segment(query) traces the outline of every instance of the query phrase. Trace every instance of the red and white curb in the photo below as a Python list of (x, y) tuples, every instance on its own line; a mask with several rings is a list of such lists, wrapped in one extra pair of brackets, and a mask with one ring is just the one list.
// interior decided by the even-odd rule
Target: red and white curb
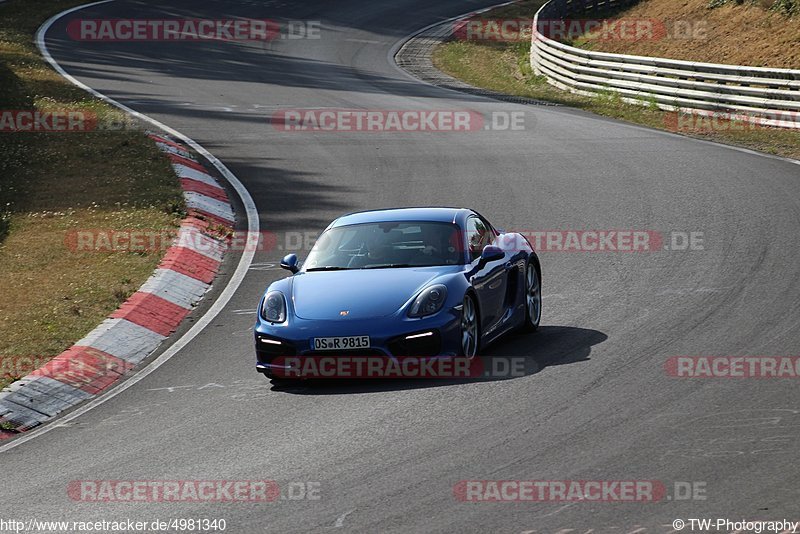
[(184, 146), (165, 137), (150, 133), (149, 136), (170, 159), (181, 184), (189, 214), (182, 222), (176, 239), (153, 274), (138, 291), (96, 328), (73, 346), (40, 368), (12, 384), (0, 393), (0, 440), (6, 439), (44, 423), (61, 412), (97, 395), (107, 389), (156, 350), (163, 340), (172, 334), (208, 290), (220, 267), (227, 245), (226, 238), (233, 232), (234, 214), (225, 191)]

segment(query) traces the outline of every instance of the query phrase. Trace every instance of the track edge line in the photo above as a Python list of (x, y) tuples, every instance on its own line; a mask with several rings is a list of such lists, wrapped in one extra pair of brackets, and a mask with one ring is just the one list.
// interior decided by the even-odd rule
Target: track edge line
[[(191, 342), (224, 308), (238, 289), (247, 273), (254, 257), (256, 251), (247, 246), (235, 270), (217, 299), (205, 313), (197, 319), (194, 325), (155, 359), (120, 383), (63, 416), (23, 434), (0, 446), (0, 454), (58, 428), (108, 401), (134, 385), (155, 371)], [(259, 217), (254, 201), (245, 187), (233, 173), (217, 158), (201, 145), (186, 135), (95, 90), (69, 74), (51, 55), (45, 42), (45, 35), (52, 25), (64, 16), (83, 9), (111, 2), (115, 0), (101, 0), (70, 8), (54, 15), (44, 22), (37, 30), (35, 40), (41, 55), (56, 72), (71, 83), (111, 105), (159, 129), (184, 142), (213, 165), (233, 188), (242, 202), (246, 216), (248, 233), (257, 233), (259, 229)]]

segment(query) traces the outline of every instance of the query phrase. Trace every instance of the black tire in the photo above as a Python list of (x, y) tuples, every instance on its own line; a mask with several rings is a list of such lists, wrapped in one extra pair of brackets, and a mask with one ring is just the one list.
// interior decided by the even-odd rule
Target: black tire
[(524, 290), (525, 304), (525, 321), (522, 329), (526, 332), (534, 332), (538, 330), (541, 319), (542, 309), (541, 286), (541, 278), (540, 271), (534, 261), (530, 260), (526, 265)]
[[(479, 312), (476, 301), (470, 293), (467, 293), (462, 302), (461, 334), (460, 357), (472, 358), (476, 356), (480, 347), (480, 327)], [(472, 340), (468, 344), (466, 335)]]

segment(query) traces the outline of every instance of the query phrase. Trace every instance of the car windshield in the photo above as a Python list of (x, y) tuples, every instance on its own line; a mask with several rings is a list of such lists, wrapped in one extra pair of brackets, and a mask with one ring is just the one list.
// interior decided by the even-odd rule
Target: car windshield
[(304, 264), (303, 271), (310, 271), (393, 268), (456, 265), (465, 263), (460, 229), (455, 224), (434, 222), (379, 222), (335, 227), (324, 232), (317, 241)]

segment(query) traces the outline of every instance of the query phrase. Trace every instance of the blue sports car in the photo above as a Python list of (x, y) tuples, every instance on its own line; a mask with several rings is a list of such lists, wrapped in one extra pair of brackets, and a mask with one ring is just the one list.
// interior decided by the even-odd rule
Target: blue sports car
[(482, 215), (468, 208), (434, 208), (387, 209), (354, 213), (337, 218), (322, 232), (302, 266), (294, 253), (283, 258), (280, 266), (293, 274), (270, 285), (260, 301), (255, 328), (256, 369), (269, 377), (283, 377), (287, 367), (284, 362), (314, 356), (363, 356), (391, 358), (414, 357), (431, 358), (460, 356), (470, 358), (502, 335), (516, 329), (537, 330), (541, 316), (541, 266), (534, 250), (524, 235), (496, 230)]

